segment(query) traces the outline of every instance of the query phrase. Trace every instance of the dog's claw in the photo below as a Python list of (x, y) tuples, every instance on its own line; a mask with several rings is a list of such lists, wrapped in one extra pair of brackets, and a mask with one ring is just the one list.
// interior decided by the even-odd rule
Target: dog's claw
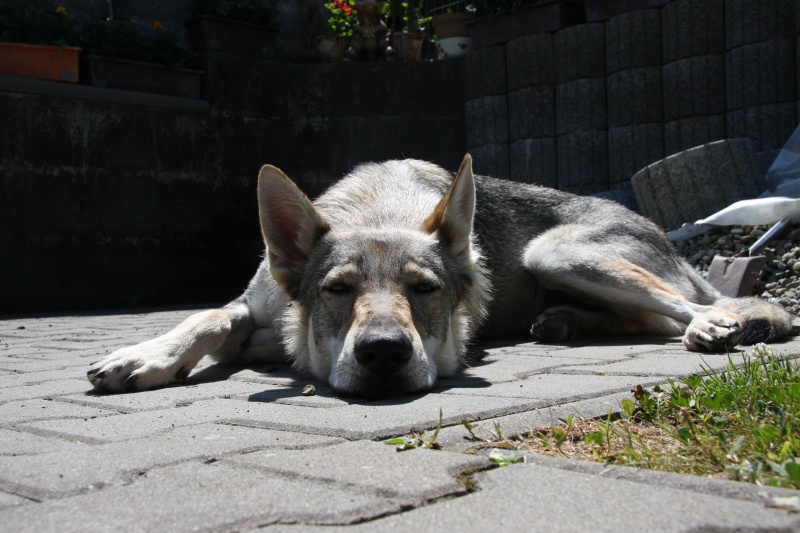
[(124, 380), (123, 385), (126, 391), (132, 391), (136, 390), (136, 384), (138, 377), (136, 374), (131, 374)]
[(694, 318), (686, 329), (683, 339), (683, 343), (687, 350), (696, 351), (722, 352), (731, 349), (738, 343), (741, 333), (741, 324), (733, 317), (720, 311), (713, 311)]
[(537, 317), (532, 326), (530, 332), (531, 336), (545, 342), (556, 342), (572, 339), (575, 333), (575, 322), (573, 314), (565, 309), (548, 309)]

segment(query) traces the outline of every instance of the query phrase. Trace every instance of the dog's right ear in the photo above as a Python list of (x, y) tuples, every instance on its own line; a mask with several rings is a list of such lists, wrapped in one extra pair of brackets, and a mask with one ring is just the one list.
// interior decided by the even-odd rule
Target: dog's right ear
[(303, 274), (303, 268), (312, 248), (319, 238), (330, 229), (327, 224), (308, 198), (282, 171), (272, 165), (264, 165), (261, 170), (258, 179), (258, 190), (259, 212), (262, 232), (267, 244), (270, 270), (274, 278), (291, 294), (295, 293)]

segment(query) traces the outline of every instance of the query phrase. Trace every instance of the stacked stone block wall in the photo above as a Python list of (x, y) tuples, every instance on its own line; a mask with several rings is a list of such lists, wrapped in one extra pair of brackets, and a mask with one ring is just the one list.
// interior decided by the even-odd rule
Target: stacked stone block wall
[[(749, 137), (759, 154), (761, 166), (766, 167), (797, 126), (800, 101), (800, 4), (794, 0), (755, 2), (748, 0), (675, 0), (661, 7), (629, 12), (604, 21), (574, 26), (551, 33), (528, 36), (476, 52), (484, 57), (504, 57), (507, 80), (506, 106), (509, 130), (493, 138), (475, 130), (467, 131), (467, 148), (477, 153), (476, 166), (500, 169), (514, 181), (538, 183), (584, 194), (616, 189), (630, 190), (630, 177), (647, 165), (689, 148), (727, 138)], [(478, 72), (473, 61), (466, 61), (466, 76), (473, 79), (489, 72), (484, 64)], [(491, 155), (485, 147), (502, 156), (500, 162), (480, 160)], [(467, 123), (476, 105), (467, 94)], [(493, 117), (490, 123), (501, 126), (505, 118)], [(492, 97), (502, 100), (496, 89)]]

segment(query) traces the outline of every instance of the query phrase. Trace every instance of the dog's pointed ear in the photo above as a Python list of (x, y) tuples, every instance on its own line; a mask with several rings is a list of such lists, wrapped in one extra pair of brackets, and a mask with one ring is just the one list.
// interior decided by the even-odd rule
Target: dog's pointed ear
[(470, 239), (472, 231), (476, 198), (474, 177), (472, 170), (472, 158), (468, 153), (464, 158), (456, 175), (448, 190), (431, 215), (423, 222), (421, 229), (429, 233), (437, 233), (440, 239), (447, 243), (454, 255), (458, 255), (470, 252)]
[(282, 171), (272, 165), (264, 165), (261, 170), (258, 179), (258, 191), (259, 211), (262, 233), (267, 244), (270, 269), (273, 276), (290, 294), (294, 292), (302, 278), (304, 265), (312, 248), (319, 238), (330, 228), (308, 198)]

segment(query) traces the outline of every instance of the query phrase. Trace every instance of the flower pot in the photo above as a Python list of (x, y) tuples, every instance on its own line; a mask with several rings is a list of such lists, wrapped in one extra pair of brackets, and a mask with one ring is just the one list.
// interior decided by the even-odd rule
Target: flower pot
[(201, 15), (186, 24), (190, 46), (197, 51), (212, 51), (263, 58), (273, 58), (275, 54), (275, 43), (278, 30), (265, 26), (207, 15)]
[(538, 33), (549, 33), (586, 21), (586, 13), (582, 4), (572, 0), (551, 0), (510, 12), (473, 22), (470, 26), (474, 49), (508, 42), (518, 37)]
[(331, 62), (341, 61), (345, 52), (349, 47), (350, 39), (336, 35), (323, 35), (316, 38), (316, 46), (323, 60)]
[(396, 52), (399, 59), (405, 61), (414, 61), (420, 59), (422, 47), (425, 39), (425, 34), (421, 32), (417, 33), (403, 32), (392, 32), (392, 44)]
[(156, 64), (92, 55), (84, 55), (81, 61), (81, 72), (83, 80), (92, 86), (135, 91), (198, 99), (200, 94), (203, 71), (196, 70), (171, 68)]
[(470, 37), (470, 30), (467, 24), (473, 17), (472, 13), (464, 12), (441, 13), (432, 17), (432, 24), (436, 34), (437, 40), (455, 37)]
[(436, 41), (437, 57), (439, 59), (448, 59), (463, 56), (471, 49), (471, 37), (448, 37), (450, 38), (439, 39)]
[(0, 75), (14, 76), (38, 79), (76, 83), (79, 79), (79, 55), (82, 48), (75, 47), (13, 43), (0, 43)]

